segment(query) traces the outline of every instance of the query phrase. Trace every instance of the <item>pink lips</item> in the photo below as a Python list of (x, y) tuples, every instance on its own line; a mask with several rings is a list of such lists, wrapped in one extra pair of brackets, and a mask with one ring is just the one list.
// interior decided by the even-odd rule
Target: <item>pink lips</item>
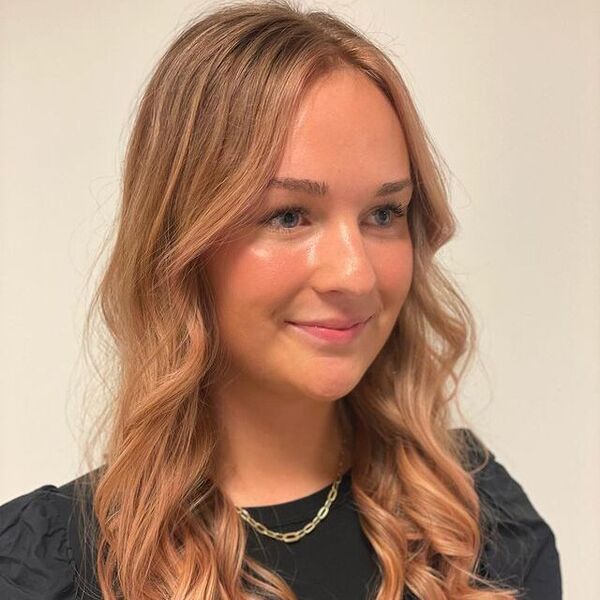
[(309, 336), (313, 339), (321, 340), (330, 343), (344, 344), (356, 338), (365, 327), (369, 320), (345, 329), (336, 329), (318, 326), (307, 325), (303, 325), (292, 323), (288, 323), (301, 333)]

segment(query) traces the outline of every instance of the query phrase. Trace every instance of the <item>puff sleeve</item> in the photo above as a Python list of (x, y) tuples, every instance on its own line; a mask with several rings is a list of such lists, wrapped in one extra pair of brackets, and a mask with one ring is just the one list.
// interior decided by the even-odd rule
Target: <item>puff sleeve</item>
[(495, 454), (491, 453), (489, 462), (475, 477), (475, 483), (481, 500), (484, 513), (486, 540), (484, 552), (484, 576), (521, 590), (520, 598), (524, 600), (562, 600), (562, 583), (560, 559), (553, 530), (537, 511), (523, 488), (496, 459)]
[(0, 599), (8, 600), (76, 600), (73, 572), (73, 558), (67, 530), (67, 508), (55, 486), (48, 484), (15, 498), (0, 506)]

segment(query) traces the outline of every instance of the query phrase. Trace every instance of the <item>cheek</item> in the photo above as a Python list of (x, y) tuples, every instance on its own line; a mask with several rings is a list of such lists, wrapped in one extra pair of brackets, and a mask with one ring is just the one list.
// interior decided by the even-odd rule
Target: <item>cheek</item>
[[(273, 323), (273, 314), (277, 315), (279, 310), (294, 293), (302, 277), (303, 261), (293, 260), (289, 253), (281, 252), (281, 249), (247, 246), (238, 248), (231, 248), (216, 255), (211, 262), (207, 270), (209, 279), (213, 288), (219, 318), (225, 325), (231, 321), (249, 323), (269, 319)], [(284, 315), (279, 315), (283, 321)]]
[(407, 295), (411, 285), (413, 273), (413, 248), (409, 241), (390, 251), (379, 255), (377, 261), (374, 261), (378, 284), (379, 291), (386, 305), (394, 310), (399, 310)]

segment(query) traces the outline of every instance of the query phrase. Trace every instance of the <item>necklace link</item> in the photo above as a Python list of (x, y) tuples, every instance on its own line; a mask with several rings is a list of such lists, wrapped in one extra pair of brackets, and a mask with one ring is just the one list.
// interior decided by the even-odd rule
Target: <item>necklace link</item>
[(277, 540), (289, 543), (295, 542), (314, 530), (318, 523), (324, 519), (328, 514), (331, 505), (337, 497), (338, 488), (343, 475), (342, 471), (346, 445), (344, 439), (338, 470), (338, 475), (329, 491), (325, 503), (318, 511), (316, 515), (310, 522), (300, 529), (296, 531), (282, 533), (271, 530), (264, 525), (253, 518), (245, 508), (234, 507), (242, 519), (248, 523), (257, 531), (262, 534)]

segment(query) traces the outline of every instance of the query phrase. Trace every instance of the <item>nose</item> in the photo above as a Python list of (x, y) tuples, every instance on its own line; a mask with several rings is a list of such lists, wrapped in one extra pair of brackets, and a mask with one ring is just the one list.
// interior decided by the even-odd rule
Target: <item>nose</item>
[(313, 276), (312, 282), (314, 288), (324, 292), (334, 289), (356, 295), (368, 295), (373, 289), (376, 283), (376, 273), (373, 262), (376, 258), (365, 245), (364, 236), (357, 224), (350, 224), (339, 221), (324, 228), (316, 240), (310, 254), (310, 260)]

